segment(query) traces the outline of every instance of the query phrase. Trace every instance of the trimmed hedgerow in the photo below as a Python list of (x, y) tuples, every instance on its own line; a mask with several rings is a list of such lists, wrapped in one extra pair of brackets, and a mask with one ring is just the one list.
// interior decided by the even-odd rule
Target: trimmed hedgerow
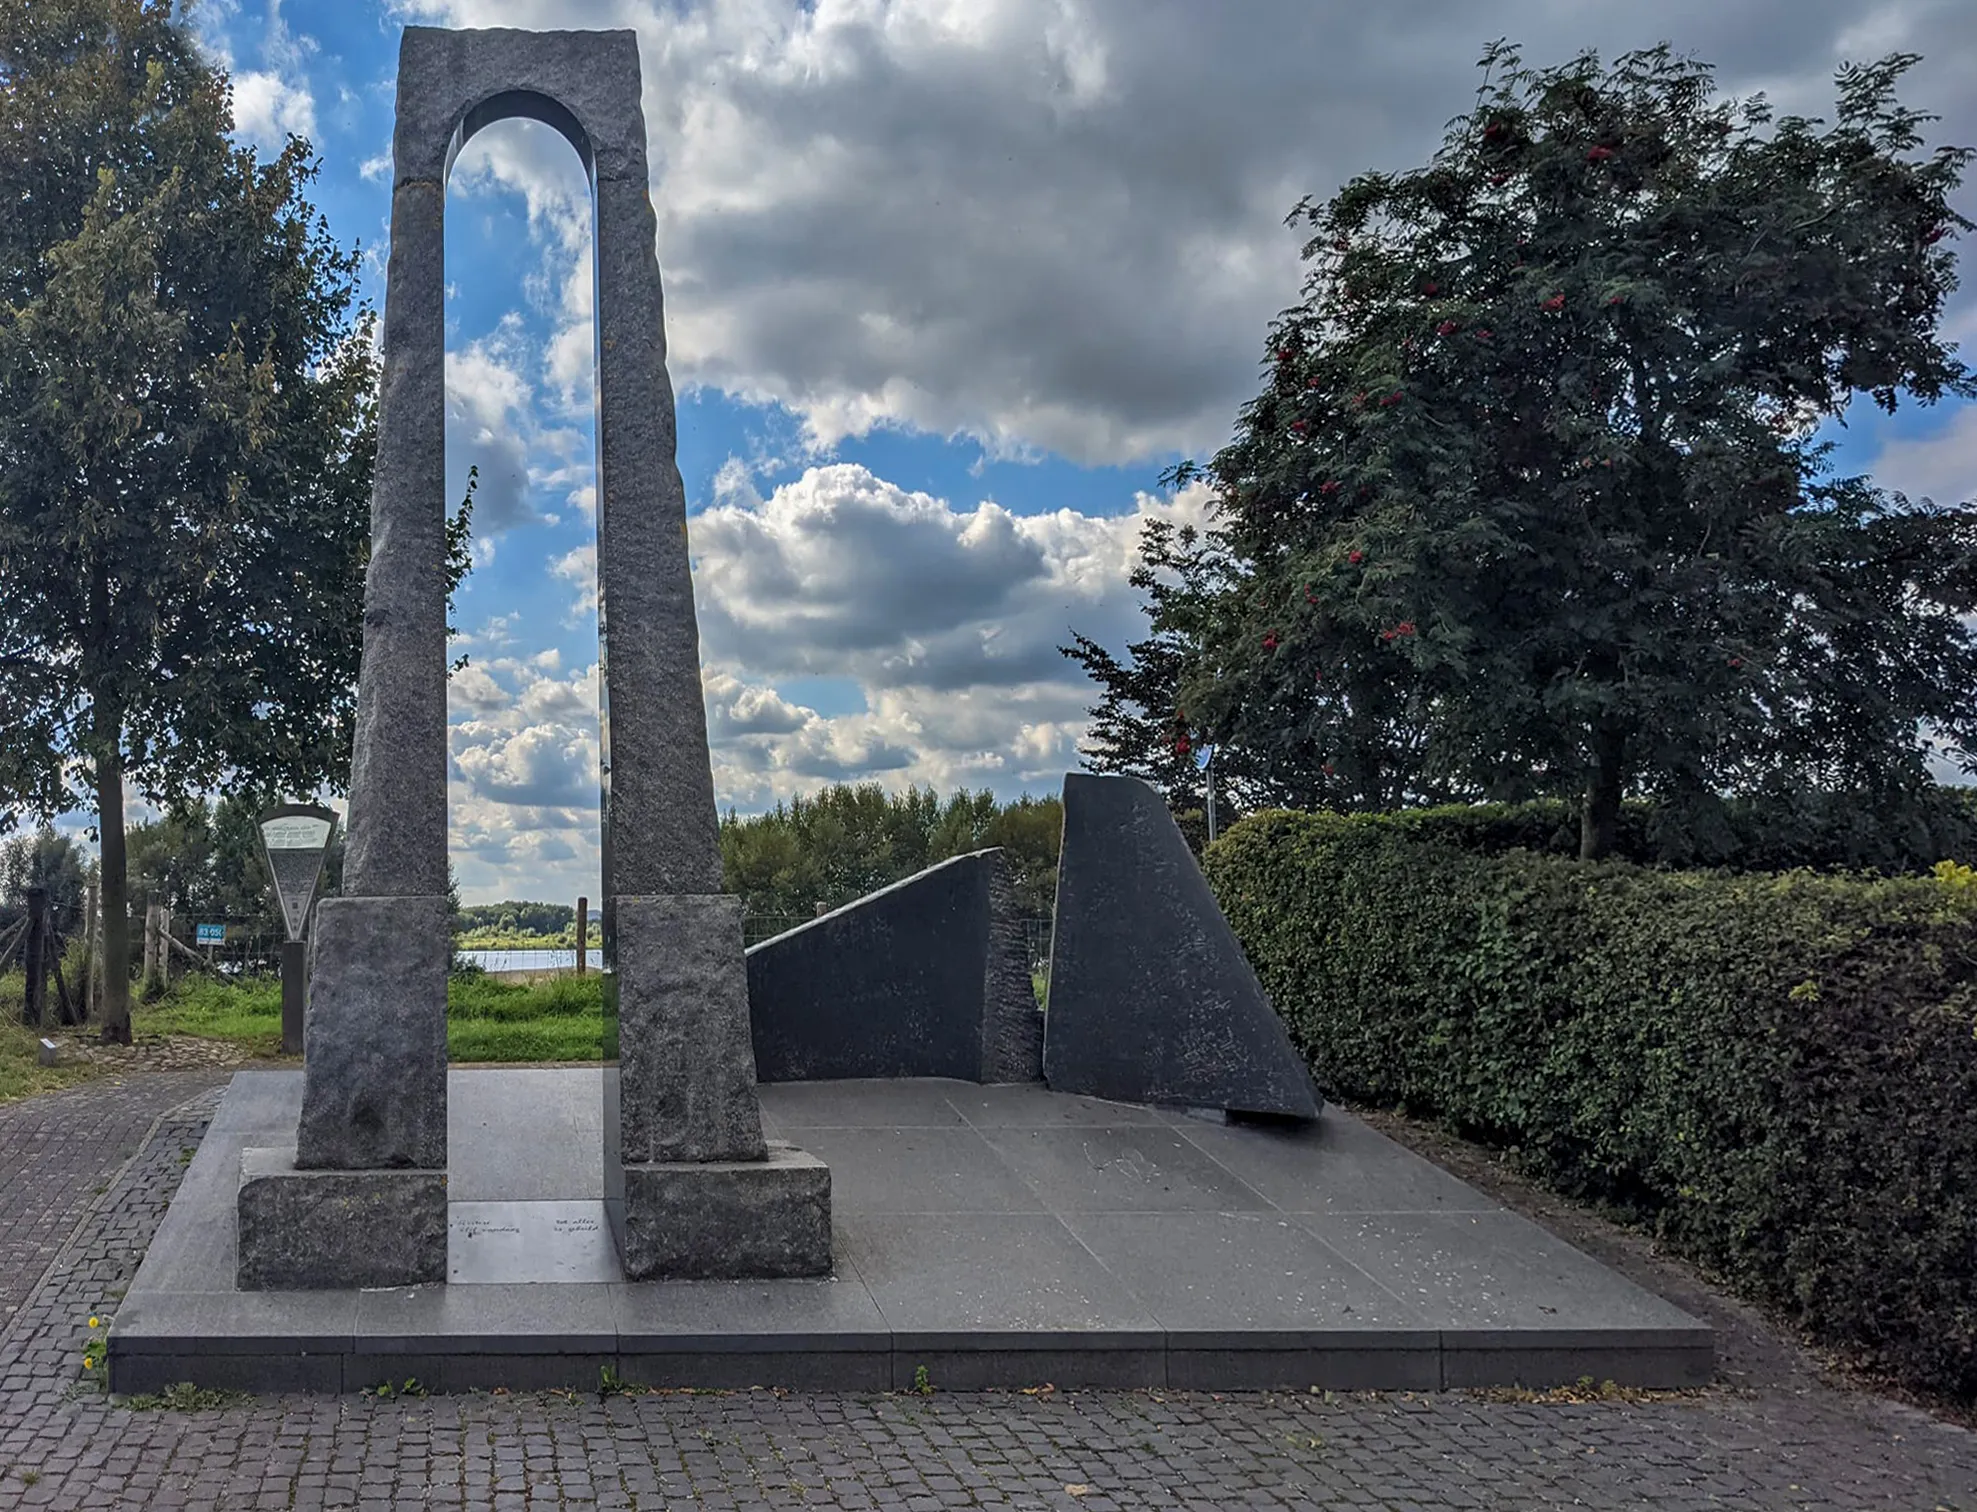
[(1612, 1206), (1830, 1342), (1852, 1347), (1916, 1386), (1977, 1399), (1977, 888), (1969, 871), (1901, 878), (1672, 872), (1523, 853), (1495, 857), (1414, 838), (1403, 824), (1366, 824), (1329, 815), (1269, 813), (1243, 820), (1209, 850), (1205, 867), (1226, 914), (1321, 1084), (1339, 1097), (1436, 1116), (1461, 1133), (1515, 1149), (1523, 1166), (1563, 1193)]
[[(1766, 797), (1729, 799), (1704, 812), (1682, 812), (1640, 800), (1624, 803), (1616, 831), (1613, 859), (1655, 866), (1712, 867), (1761, 872), (1806, 868), (1853, 871), (1871, 869), (1894, 875), (1926, 872), (1940, 859), (1977, 862), (1977, 793), (1939, 786), (1914, 803), (1901, 823), (1890, 823), (1851, 795), (1805, 791)], [(1495, 855), (1521, 849), (1576, 859), (1580, 836), (1579, 805), (1566, 799), (1550, 799), (1511, 804), (1454, 805), (1392, 813), (1349, 816), (1352, 823), (1397, 829), (1413, 837)]]

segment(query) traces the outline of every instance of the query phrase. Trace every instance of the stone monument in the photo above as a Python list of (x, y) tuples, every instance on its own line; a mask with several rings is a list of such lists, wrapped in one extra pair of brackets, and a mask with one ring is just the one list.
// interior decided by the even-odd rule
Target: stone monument
[(1322, 1099), (1160, 794), (1136, 777), (1071, 773), (1066, 776), (1043, 1055), (1045, 1080), (1052, 1090), (1121, 1101), (1298, 1120), (1317, 1119)]
[(239, 1284), (244, 1288), (388, 1286), (443, 1281), (446, 1275), (447, 678), (445, 588), (443, 217), (447, 173), (466, 140), (496, 120), (524, 116), (557, 128), (579, 153), (594, 205), (603, 869), (607, 1003), (604, 1178), (606, 1205), (627, 1278), (816, 1276), (830, 1270), (830, 1180), (821, 1161), (764, 1137), (755, 1083), (740, 900), (724, 895), (663, 322), (635, 33), (406, 28), (401, 41), (380, 417), (343, 895), (318, 905), (306, 1026), (305, 1090), (295, 1146), (244, 1151), (239, 1194)]
[(948, 859), (753, 947), (746, 954), (757, 1077), (764, 1083), (826, 1079), (949, 1078), (986, 1084), (1041, 1081), (1043, 1029), (1007, 856), (997, 847)]

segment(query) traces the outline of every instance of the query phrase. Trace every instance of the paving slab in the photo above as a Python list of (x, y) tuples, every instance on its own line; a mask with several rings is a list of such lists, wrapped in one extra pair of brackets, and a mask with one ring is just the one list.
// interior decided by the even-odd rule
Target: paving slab
[(1122, 1127), (1095, 1126), (991, 1130), (984, 1136), (1001, 1157), (1040, 1193), (1052, 1210), (1060, 1212), (1222, 1212), (1266, 1210), (1271, 1204), (1226, 1167), (1212, 1159), (1170, 1127), (1158, 1124)]
[(499, 1077), (456, 1076), (448, 1110), (449, 1126), (448, 1165), (452, 1201), (597, 1200), (603, 1199), (602, 1101), (572, 1102), (567, 1071), (556, 1069), (504, 1068)]
[(1499, 1210), (1499, 1203), (1338, 1110), (1328, 1110), (1317, 1122), (1301, 1127), (1220, 1126), (1178, 1116), (1170, 1121), (1176, 1133), (1280, 1209), (1291, 1212), (1360, 1213), (1427, 1213)]
[(609, 1231), (602, 1199), (569, 1201), (454, 1201), (449, 1204), (449, 1284), (547, 1283), (605, 1283), (623, 1280), (622, 1269)]
[(121, 1391), (188, 1381), (245, 1389), (335, 1391), (415, 1377), (426, 1389), (596, 1387), (604, 1370), (629, 1381), (670, 1386), (874, 1390), (929, 1381), (949, 1389), (1035, 1385), (1433, 1389), (1445, 1385), (1561, 1385), (1587, 1375), (1641, 1385), (1684, 1385), (1707, 1377), (1714, 1353), (1708, 1328), (1334, 1108), (1305, 1131), (1212, 1123), (1096, 1098), (941, 1080), (810, 1082), (764, 1086), (765, 1123), (798, 1138), (833, 1170), (835, 1271), (828, 1280), (624, 1283), (596, 1216), (602, 1133), (599, 1068), (451, 1071), (449, 1284), (340, 1294), (234, 1291), (234, 1202), (240, 1149), (290, 1128), (303, 1090), (297, 1072), (236, 1075), (141, 1264), (112, 1334), (112, 1372)]
[(1613, 1273), (1519, 1215), (1499, 1211), (1438, 1214), (1304, 1214), (1298, 1221), (1361, 1269), (1378, 1276), (1400, 1298), (1428, 1311), (1443, 1328), (1475, 1330), (1682, 1327), (1688, 1315), (1639, 1287), (1614, 1285)]
[(617, 1283), (528, 1284), (517, 1283), (464, 1286), (449, 1285), (369, 1291), (358, 1294), (354, 1333), (359, 1347), (371, 1353), (451, 1353), (508, 1354), (613, 1353), (617, 1340)]
[(1418, 1305), (1410, 1305), (1290, 1217), (1276, 1212), (1112, 1212), (1067, 1213), (1064, 1225), (1114, 1275), (1120, 1279), (1171, 1329), (1201, 1336), (1265, 1333), (1301, 1342), (1313, 1332), (1411, 1332), (1432, 1344), (1438, 1331)]
[(766, 1084), (758, 1088), (765, 1114), (781, 1128), (791, 1132), (816, 1128), (885, 1128), (958, 1126), (966, 1122), (952, 1103), (952, 1092), (966, 1084), (938, 1079), (895, 1081), (867, 1079)]
[(1045, 1211), (1042, 1197), (1006, 1164), (980, 1131), (965, 1127), (908, 1127), (904, 1128), (822, 1128), (803, 1131), (804, 1146), (831, 1168), (833, 1208), (837, 1213), (957, 1213)]
[(1084, 1095), (1054, 1092), (1040, 1086), (1019, 1084), (978, 1087), (957, 1083), (949, 1084), (944, 1098), (962, 1119), (979, 1128), (1045, 1128), (1065, 1126), (1118, 1126), (1166, 1123), (1165, 1112), (1136, 1104), (1114, 1102)]
[(682, 1349), (755, 1354), (812, 1350), (833, 1353), (890, 1353), (893, 1331), (857, 1274), (840, 1258), (838, 1277), (818, 1280), (763, 1281), (684, 1281), (618, 1285), (612, 1292), (619, 1349), (627, 1354), (655, 1354)]
[(1160, 1323), (1053, 1214), (1044, 1213), (944, 1214), (936, 1224), (923, 1215), (846, 1215), (845, 1230), (856, 1271), (894, 1332), (916, 1341), (956, 1347), (981, 1334), (1044, 1335), (1124, 1333), (1151, 1345), (1160, 1342)]

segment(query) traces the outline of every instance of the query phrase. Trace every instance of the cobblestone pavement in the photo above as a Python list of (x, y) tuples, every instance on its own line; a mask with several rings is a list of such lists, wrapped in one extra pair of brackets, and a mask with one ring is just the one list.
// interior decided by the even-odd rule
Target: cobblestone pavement
[[(753, 1393), (471, 1395), (451, 1398), (273, 1397), (143, 1409), (111, 1405), (80, 1377), (83, 1322), (91, 1310), (111, 1314), (217, 1099), (133, 1080), (94, 1115), (121, 1128), (179, 1097), (132, 1160), (113, 1136), (97, 1141), (98, 1166), (67, 1181), (106, 1190), (0, 1338), (0, 1507), (80, 1508), (907, 1508), (1353, 1508), (1819, 1509), (1977, 1512), (1977, 1436), (1907, 1408), (1798, 1377), (1618, 1403), (1503, 1400), (1482, 1394), (1306, 1396), (1113, 1393), (841, 1396)], [(80, 1092), (25, 1103), (0, 1125), (0, 1189), (13, 1202), (33, 1188), (15, 1170), (39, 1147), (27, 1136), (37, 1117), (66, 1125)], [(0, 1210), (0, 1232), (23, 1215)]]
[(3, 1332), (111, 1177), (137, 1150), (160, 1115), (198, 1092), (224, 1083), (224, 1074), (208, 1071), (187, 1074), (137, 1075), (86, 1084), (65, 1091), (0, 1105), (0, 1328)]

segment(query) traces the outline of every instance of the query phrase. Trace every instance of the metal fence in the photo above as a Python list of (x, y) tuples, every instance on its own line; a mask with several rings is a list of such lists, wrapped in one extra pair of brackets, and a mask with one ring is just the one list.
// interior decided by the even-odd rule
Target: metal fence
[[(231, 917), (213, 914), (183, 915), (173, 914), (170, 926), (171, 938), (202, 961), (210, 972), (231, 979), (279, 975), (282, 934), (263, 918)], [(174, 979), (194, 969), (186, 954), (170, 950), (170, 974)], [(143, 916), (139, 913), (132, 921), (131, 938), (134, 956), (142, 953)], [(217, 943), (202, 943), (199, 938), (199, 926), (221, 926), (225, 937)]]

